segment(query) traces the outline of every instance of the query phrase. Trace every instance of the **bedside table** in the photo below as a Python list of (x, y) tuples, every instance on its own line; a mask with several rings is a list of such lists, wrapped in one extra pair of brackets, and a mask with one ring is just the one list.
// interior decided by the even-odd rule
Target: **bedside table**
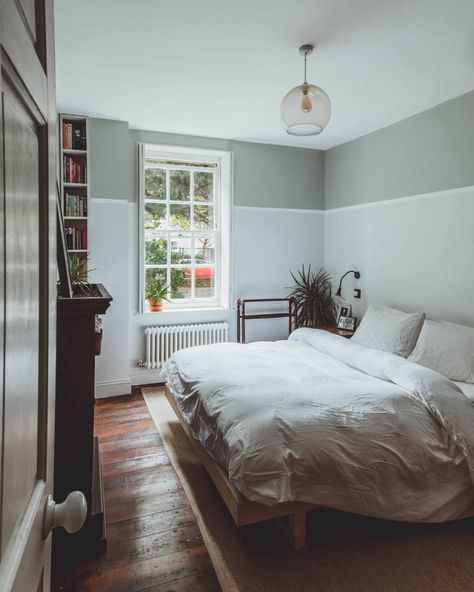
[(318, 329), (330, 332), (349, 339), (353, 336), (354, 332), (354, 331), (349, 330), (345, 329), (341, 329), (336, 326), (328, 325), (316, 325), (311, 327), (312, 328)]

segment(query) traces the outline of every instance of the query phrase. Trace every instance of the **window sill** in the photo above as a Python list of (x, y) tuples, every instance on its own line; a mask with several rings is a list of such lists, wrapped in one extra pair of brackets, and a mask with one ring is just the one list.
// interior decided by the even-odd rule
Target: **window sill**
[(145, 311), (136, 313), (142, 315), (166, 315), (178, 313), (191, 313), (198, 312), (196, 313), (211, 312), (230, 312), (230, 307), (223, 307), (215, 306), (213, 307), (202, 307), (198, 308), (194, 307), (190, 308), (172, 308), (164, 309), (160, 311), (156, 312), (150, 311)]

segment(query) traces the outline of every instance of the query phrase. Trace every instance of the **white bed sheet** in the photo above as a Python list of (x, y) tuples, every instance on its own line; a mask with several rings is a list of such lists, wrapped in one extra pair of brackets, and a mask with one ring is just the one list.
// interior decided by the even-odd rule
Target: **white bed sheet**
[(286, 342), (241, 344), (230, 343), (192, 348), (173, 354), (163, 371), (169, 387), (194, 435), (227, 471), (232, 482), (247, 499), (268, 505), (286, 501), (303, 501), (356, 513), (395, 520), (437, 522), (474, 515), (474, 496), (472, 478), (474, 471), (474, 407), (455, 384), (437, 373), (392, 354), (369, 348), (323, 331), (299, 328)]

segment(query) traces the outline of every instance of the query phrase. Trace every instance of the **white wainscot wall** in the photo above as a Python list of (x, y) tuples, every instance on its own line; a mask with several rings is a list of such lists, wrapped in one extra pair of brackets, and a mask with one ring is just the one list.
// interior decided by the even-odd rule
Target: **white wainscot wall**
[(128, 348), (129, 332), (129, 211), (128, 201), (111, 199), (92, 199), (90, 217), (90, 247), (91, 255), (90, 268), (94, 271), (90, 273), (91, 281), (103, 283), (114, 299), (103, 319), (103, 338), (101, 355), (96, 357), (96, 397), (103, 397), (128, 394), (131, 389)]
[(359, 301), (351, 299), (355, 314), (360, 317), (369, 303), (397, 307), (407, 311), (424, 311), (434, 318), (474, 325), (474, 309), (472, 296), (474, 292), (474, 245), (473, 240), (474, 202), (474, 188), (459, 189), (327, 211), (325, 218), (325, 266), (337, 278), (348, 269), (360, 269), (361, 277), (356, 284), (349, 277), (343, 288), (343, 296), (352, 296), (352, 289), (355, 285), (362, 289), (363, 298)]
[[(311, 265), (316, 272), (323, 265), (324, 257), (324, 213), (317, 210), (305, 210), (241, 207), (234, 207), (233, 270), (233, 304), (239, 297), (248, 298), (287, 297), (294, 282), (289, 271), (295, 274), (303, 265)], [(251, 320), (246, 322), (246, 341), (274, 339), (286, 339), (288, 335), (288, 319), (268, 320)], [(232, 330), (235, 335), (236, 321), (232, 319)], [(257, 306), (250, 305), (253, 311)]]

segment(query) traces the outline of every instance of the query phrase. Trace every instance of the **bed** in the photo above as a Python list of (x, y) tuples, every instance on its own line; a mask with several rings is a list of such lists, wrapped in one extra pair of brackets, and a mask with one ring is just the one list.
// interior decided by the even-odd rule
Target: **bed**
[(295, 331), (287, 341), (255, 343), (246, 345), (230, 343), (196, 347), (175, 353), (168, 362), (163, 373), (167, 380), (167, 396), (184, 428), (195, 446), (237, 525), (288, 516), (279, 522), (295, 548), (304, 547), (305, 512), (312, 508), (327, 507), (373, 517), (412, 522), (442, 522), (474, 516), (474, 405), (458, 386), (438, 373), (393, 354), (362, 345), (323, 331), (302, 328)]

